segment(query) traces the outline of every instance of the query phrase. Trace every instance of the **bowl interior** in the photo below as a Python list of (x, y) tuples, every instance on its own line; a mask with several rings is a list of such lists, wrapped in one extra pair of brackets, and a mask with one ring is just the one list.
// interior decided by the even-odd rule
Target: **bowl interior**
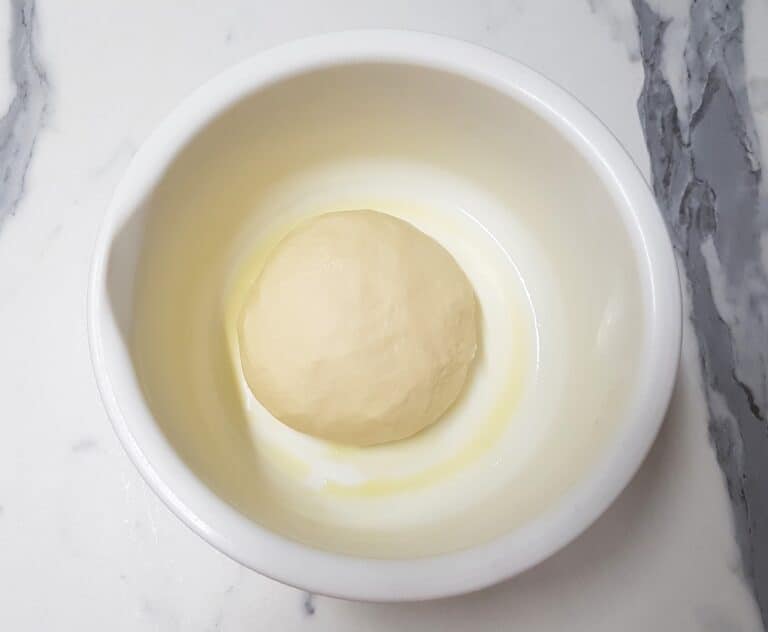
[[(108, 254), (107, 305), (119, 326), (130, 366), (163, 439), (206, 487), (258, 526), (318, 549), (370, 557), (409, 558), (465, 549), (531, 524), (588, 475), (605, 453), (627, 413), (642, 363), (650, 302), (637, 238), (630, 232), (626, 205), (590, 155), (522, 101), (463, 75), (414, 64), (361, 61), (294, 73), (250, 92), (205, 124), (170, 162), (112, 240)], [(265, 452), (253, 430), (238, 389), (226, 325), (226, 293), (231, 284), (231, 270), (253, 230), (300, 214), (300, 209), (337, 210), (378, 204), (393, 212), (407, 204), (426, 205), (440, 199), (436, 206), (469, 218), (488, 235), (521, 279), (520, 330), (531, 341), (515, 405), (506, 412), (504, 431), (489, 441), (478, 464), (453, 473), (437, 485), (391, 492), (398, 500), (368, 495), (327, 502), (265, 466)], [(483, 288), (490, 334), (485, 337), (483, 353), (489, 364), (515, 365), (515, 350), (498, 337), (506, 317), (493, 305), (494, 287), (490, 281)], [(462, 238), (445, 238), (467, 266), (477, 265), (479, 285), (485, 259), (492, 268), (497, 254), (462, 250)], [(468, 403), (463, 414), (473, 415), (475, 404)]]

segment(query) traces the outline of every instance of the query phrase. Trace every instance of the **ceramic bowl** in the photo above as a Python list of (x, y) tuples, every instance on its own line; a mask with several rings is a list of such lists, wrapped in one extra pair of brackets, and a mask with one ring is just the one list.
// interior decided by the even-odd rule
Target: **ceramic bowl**
[[(668, 236), (650, 190), (629, 156), (607, 129), (572, 96), (529, 68), (476, 46), (431, 35), (388, 31), (365, 31), (324, 35), (274, 48), (223, 73), (185, 100), (144, 144), (130, 165), (106, 214), (93, 259), (88, 307), (89, 339), (98, 386), (109, 415), (127, 453), (149, 485), (181, 520), (217, 549), (260, 573), (306, 590), (351, 599), (389, 601), (437, 598), (475, 590), (515, 575), (546, 558), (578, 536), (608, 507), (635, 474), (658, 432), (672, 392), (680, 348), (681, 310), (676, 264)], [(147, 366), (141, 367), (132, 348), (136, 317), (137, 277), (149, 249), (166, 250), (201, 278), (211, 274), (209, 247), (237, 234), (235, 210), (296, 173), (310, 171), (329, 161), (339, 164), (389, 164), (381, 199), (409, 181), (409, 171), (395, 170), (392, 161), (413, 165), (413, 173), (429, 174), (410, 187), (420, 195), (454, 197), (461, 211), (473, 216), (495, 243), (506, 245), (531, 305), (535, 344), (533, 365), (540, 383), (528, 387), (529, 423), (535, 423), (550, 398), (557, 406), (547, 460), (532, 467), (514, 490), (502, 488), (479, 509), (436, 507), (434, 523), (417, 527), (399, 526), (374, 545), (352, 528), (317, 527), (292, 509), (282, 523), (239, 500), (249, 481), (227, 466), (240, 460), (237, 439), (174, 422), (147, 397)], [(148, 244), (147, 223), (162, 215), (173, 228), (168, 243)], [(163, 288), (171, 273), (155, 264), (142, 281)], [(514, 459), (498, 457), (494, 465), (501, 478)], [(493, 337), (486, 341), (485, 356), (503, 355)], [(312, 187), (305, 198), (280, 198), (287, 207), (309, 203)], [(347, 177), (343, 169), (322, 180), (324, 188)], [(494, 198), (501, 210), (482, 214), (483, 200)], [(463, 254), (466, 266), (484, 262), (484, 254)], [(450, 174), (444, 186), (423, 184), (441, 182), (434, 174)], [(180, 390), (167, 400), (196, 397)], [(536, 504), (546, 493), (552, 502)], [(517, 229), (526, 239), (511, 239)]]

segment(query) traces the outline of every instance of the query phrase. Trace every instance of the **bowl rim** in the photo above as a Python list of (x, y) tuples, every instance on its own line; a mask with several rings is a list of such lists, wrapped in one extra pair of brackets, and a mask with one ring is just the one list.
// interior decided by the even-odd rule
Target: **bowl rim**
[[(636, 473), (658, 433), (673, 390), (680, 351), (682, 315), (678, 273), (671, 242), (653, 196), (642, 174), (618, 140), (588, 109), (565, 90), (523, 64), (479, 46), (433, 34), (386, 30), (357, 30), (318, 35), (277, 46), (240, 63), (207, 82), (186, 99), (153, 132), (134, 157), (116, 189), (99, 231), (91, 266), (87, 303), (87, 324), (91, 361), (100, 395), (118, 437), (143, 478), (174, 514), (206, 541), (237, 562), (281, 582), (316, 593), (365, 601), (411, 601), (451, 596), (477, 590), (513, 576), (543, 561), (580, 535), (608, 508)], [(471, 548), (435, 556), (406, 559), (374, 559), (327, 552), (288, 539), (257, 525), (221, 499), (187, 467), (158, 428), (142, 396), (107, 297), (106, 272), (111, 240), (184, 145), (216, 116), (238, 100), (281, 79), (331, 66), (358, 62), (408, 64), (451, 73), (485, 84), (532, 109), (572, 142), (609, 187), (620, 208), (628, 232), (638, 250), (648, 327), (648, 340), (638, 373), (638, 385), (627, 414), (604, 453), (588, 474), (549, 511), (515, 531)]]

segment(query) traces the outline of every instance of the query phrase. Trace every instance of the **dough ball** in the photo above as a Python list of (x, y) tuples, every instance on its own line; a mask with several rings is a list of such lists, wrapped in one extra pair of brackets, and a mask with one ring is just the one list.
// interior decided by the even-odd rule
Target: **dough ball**
[(241, 316), (239, 336), (241, 359), (245, 377), (255, 397), (280, 421), (301, 432), (332, 441), (363, 446), (406, 438), (437, 421), (463, 390), (477, 348), (476, 309), (473, 288), (455, 260), (441, 245), (405, 221), (372, 210), (327, 213), (302, 223), (277, 246), (248, 294)]

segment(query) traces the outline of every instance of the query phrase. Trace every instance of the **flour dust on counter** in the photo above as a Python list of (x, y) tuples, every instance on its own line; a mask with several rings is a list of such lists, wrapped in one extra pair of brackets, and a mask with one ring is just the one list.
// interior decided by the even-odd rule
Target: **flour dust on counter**
[[(663, 43), (671, 21), (658, 13), (644, 0), (633, 0), (638, 20), (645, 80), (637, 105), (649, 150), (654, 191), (669, 228), (676, 249), (684, 267), (691, 304), (690, 316), (698, 336), (704, 385), (709, 412), (709, 432), (726, 481), (734, 513), (744, 570), (754, 589), (764, 622), (768, 623), (768, 413), (768, 274), (761, 258), (768, 227), (768, 201), (760, 195), (762, 175), (760, 144), (748, 98), (743, 47), (743, 2), (722, 0), (693, 1), (687, 19), (687, 38), (680, 59), (667, 60), (668, 50)], [(683, 90), (672, 89), (680, 78), (666, 75), (671, 66), (684, 72)]]

